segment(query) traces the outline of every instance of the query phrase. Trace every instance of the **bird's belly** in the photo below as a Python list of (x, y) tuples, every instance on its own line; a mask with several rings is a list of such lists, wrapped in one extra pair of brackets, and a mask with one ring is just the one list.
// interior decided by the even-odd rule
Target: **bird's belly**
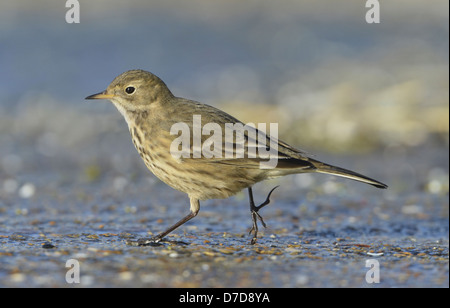
[(180, 160), (175, 159), (170, 152), (170, 144), (168, 138), (161, 138), (162, 134), (151, 134), (158, 137), (148, 138), (149, 134), (142, 134), (142, 131), (137, 129), (130, 129), (134, 144), (136, 148), (148, 169), (163, 182), (176, 189), (200, 200), (227, 198), (263, 179), (258, 176), (259, 172), (253, 174), (245, 168), (240, 168), (234, 165), (226, 165), (218, 163), (214, 163), (205, 158), (195, 158)]
[(160, 156), (156, 159), (151, 157), (155, 155), (145, 155), (146, 158), (141, 154), (148, 169), (161, 180), (173, 188), (185, 193), (200, 200), (227, 198), (254, 184), (255, 180), (242, 172), (245, 170), (233, 170), (237, 168), (226, 167), (217, 165), (199, 162), (178, 162), (169, 155)]

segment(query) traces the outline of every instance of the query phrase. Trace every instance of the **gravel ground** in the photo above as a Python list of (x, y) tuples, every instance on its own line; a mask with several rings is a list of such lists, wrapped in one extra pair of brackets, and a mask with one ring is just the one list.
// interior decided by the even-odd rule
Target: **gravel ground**
[[(93, 182), (85, 181), (67, 182), (60, 174), (47, 174), (45, 180), (38, 174), (23, 176), (16, 192), (5, 195), (0, 204), (0, 287), (290, 287), (448, 287), (448, 225), (448, 190), (434, 193), (427, 191), (427, 184), (413, 193), (401, 184), (401, 177), (390, 177), (401, 170), (387, 170), (383, 179), (382, 171), (364, 172), (393, 185), (387, 190), (379, 190), (370, 186), (346, 180), (319, 175), (303, 175), (286, 177), (278, 181), (265, 182), (256, 186), (255, 198), (262, 201), (271, 187), (281, 185), (273, 194), (272, 203), (261, 212), (269, 228), (262, 230), (257, 245), (249, 245), (250, 237), (248, 233), (251, 223), (247, 200), (245, 193), (225, 200), (211, 200), (203, 202), (199, 216), (167, 237), (167, 241), (156, 247), (137, 247), (126, 245), (127, 241), (161, 231), (188, 212), (188, 200), (185, 195), (173, 190), (144, 172), (131, 179), (101, 176)], [(67, 283), (66, 273), (73, 268), (66, 261), (77, 260), (80, 271), (80, 284)], [(379, 267), (379, 283), (368, 283), (366, 273), (372, 269), (365, 264), (374, 260)], [(373, 160), (359, 156), (350, 161), (366, 161), (369, 169)], [(393, 159), (390, 163), (400, 166), (400, 160)]]
[[(322, 1), (185, 1), (181, 0), (85, 1), (80, 4), (80, 24), (67, 24), (65, 17), (69, 9), (50, 0), (2, 1), (0, 8), (0, 287), (449, 287), (449, 157), (448, 0), (431, 5), (419, 0), (381, 2), (381, 23), (367, 24), (364, 1)], [(205, 200), (197, 217), (171, 234), (161, 246), (133, 247), (125, 242), (160, 232), (188, 213), (188, 197), (164, 185), (148, 172), (132, 145), (125, 122), (112, 104), (85, 102), (82, 98), (102, 90), (119, 74), (134, 67), (149, 70), (164, 79), (174, 94), (216, 106), (245, 122), (279, 123), (279, 138), (317, 155), (314, 158), (365, 174), (389, 185), (387, 190), (324, 175), (298, 175), (255, 185), (255, 199), (261, 202), (275, 185), (281, 185), (272, 195), (272, 203), (260, 212), (267, 224), (255, 246), (249, 246), (251, 221), (246, 193), (224, 200)]]

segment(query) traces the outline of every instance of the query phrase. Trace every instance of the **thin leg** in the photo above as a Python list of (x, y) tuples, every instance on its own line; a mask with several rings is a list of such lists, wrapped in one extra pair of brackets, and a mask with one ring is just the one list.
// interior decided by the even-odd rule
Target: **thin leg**
[(198, 199), (192, 199), (191, 197), (190, 202), (191, 206), (190, 209), (190, 213), (186, 216), (170, 227), (164, 231), (157, 235), (151, 238), (146, 238), (138, 239), (137, 241), (133, 242), (128, 242), (128, 244), (140, 246), (151, 246), (158, 245), (158, 244), (165, 236), (173, 231), (177, 228), (193, 218), (197, 215), (200, 209), (200, 204)]
[(250, 187), (248, 188), (249, 196), (250, 210), (253, 224), (251, 229), (249, 232), (250, 235), (253, 231), (253, 237), (251, 241), (252, 246), (256, 243), (257, 239), (258, 227), (257, 222), (258, 218), (265, 229), (266, 225), (263, 219), (258, 212), (262, 208), (270, 203), (270, 197), (272, 193), (278, 186), (275, 186), (269, 193), (266, 199), (263, 203), (256, 207), (254, 201), (253, 197), (252, 188)]

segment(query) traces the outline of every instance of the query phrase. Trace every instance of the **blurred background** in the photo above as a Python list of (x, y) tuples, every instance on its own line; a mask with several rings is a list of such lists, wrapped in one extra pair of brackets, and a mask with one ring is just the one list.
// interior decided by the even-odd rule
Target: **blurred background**
[[(66, 286), (64, 265), (68, 256), (84, 259), (84, 285), (101, 285), (212, 286), (362, 286), (354, 277), (365, 277), (359, 273), (367, 252), (350, 252), (337, 244), (359, 243), (361, 247), (385, 253), (382, 278), (385, 286), (448, 286), (449, 98), (449, 2), (410, 0), (380, 1), (380, 24), (367, 24), (365, 0), (253, 0), (249, 1), (177, 0), (80, 0), (80, 24), (67, 24), (65, 0), (1, 0), (0, 11), (0, 286)], [(255, 247), (246, 245), (249, 226), (247, 197), (243, 192), (232, 199), (204, 201), (199, 217), (173, 233), (194, 244), (181, 247), (137, 249), (124, 245), (124, 237), (161, 231), (187, 213), (187, 197), (157, 180), (145, 167), (133, 146), (124, 119), (108, 101), (85, 101), (86, 96), (103, 91), (118, 74), (136, 68), (147, 70), (163, 79), (174, 94), (218, 107), (245, 122), (279, 123), (279, 138), (313, 155), (317, 159), (359, 172), (390, 185), (384, 190), (325, 175), (297, 175), (255, 185), (255, 198), (260, 201), (274, 185), (282, 185), (273, 193), (274, 205), (263, 209), (268, 227)], [(236, 253), (215, 258), (217, 245), (228, 248), (238, 247)], [(279, 247), (281, 255), (262, 256), (258, 248)], [(242, 256), (258, 261), (244, 262)]]
[[(1, 1), (0, 11), (0, 192), (14, 192), (21, 184), (12, 182), (21, 174), (67, 170), (73, 178), (91, 180), (109, 170), (125, 175), (133, 166), (138, 174), (142, 167), (131, 144), (125, 122), (111, 104), (83, 100), (86, 96), (104, 90), (114, 77), (127, 70), (137, 68), (151, 71), (164, 80), (175, 95), (197, 100), (223, 109), (245, 122), (278, 122), (280, 138), (308, 152), (340, 155), (376, 153), (378, 176), (390, 171), (379, 167), (394, 156), (403, 157), (395, 167), (406, 172), (402, 176), (438, 193), (448, 192), (449, 99), (448, 1), (397, 1), (381, 4), (381, 23), (368, 25), (365, 20), (367, 9), (364, 1), (276, 1), (154, 1), (80, 1), (80, 24), (67, 24), (65, 1), (40, 0)], [(411, 153), (416, 153), (417, 160), (408, 161)], [(426, 161), (426, 167), (417, 170)]]

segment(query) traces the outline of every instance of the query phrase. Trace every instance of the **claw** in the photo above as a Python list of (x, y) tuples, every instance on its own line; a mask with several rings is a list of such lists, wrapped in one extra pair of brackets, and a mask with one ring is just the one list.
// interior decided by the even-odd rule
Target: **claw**
[(270, 203), (270, 197), (272, 193), (275, 189), (279, 187), (280, 186), (275, 186), (269, 193), (266, 199), (263, 203), (258, 206), (255, 206), (253, 198), (253, 195), (251, 187), (247, 189), (249, 192), (250, 208), (252, 219), (253, 224), (251, 229), (250, 229), (249, 233), (250, 235), (253, 231), (253, 237), (251, 241), (252, 246), (256, 243), (258, 230), (257, 221), (258, 220), (260, 221), (264, 228), (266, 228), (266, 225), (262, 217), (258, 212), (262, 208)]
[(126, 241), (126, 244), (132, 246), (161, 246), (162, 244), (160, 243), (161, 239), (157, 238), (141, 238), (137, 240), (132, 240)]

